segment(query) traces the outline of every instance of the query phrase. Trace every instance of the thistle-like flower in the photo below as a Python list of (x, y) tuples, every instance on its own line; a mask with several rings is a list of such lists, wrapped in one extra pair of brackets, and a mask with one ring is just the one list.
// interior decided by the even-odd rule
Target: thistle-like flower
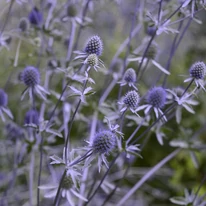
[(106, 154), (110, 152), (115, 148), (116, 144), (116, 139), (115, 134), (108, 130), (105, 131), (103, 131), (96, 134), (93, 141), (92, 145), (93, 151), (96, 153), (103, 154), (107, 153)]
[(124, 97), (122, 102), (119, 102), (119, 104), (121, 104), (125, 105), (121, 110), (120, 112), (123, 112), (127, 110), (128, 107), (133, 113), (138, 114), (136, 113), (139, 103), (140, 99), (139, 94), (134, 90), (132, 90), (128, 92)]
[(109, 168), (107, 160), (105, 156), (110, 154), (117, 146), (117, 137), (115, 133), (109, 130), (104, 130), (95, 134), (92, 140), (86, 142), (90, 145), (87, 147), (82, 149), (84, 149), (88, 150), (88, 152), (86, 154), (87, 158), (88, 156), (89, 158), (87, 162), (85, 162), (86, 166), (94, 159), (95, 159), (97, 154), (98, 158), (98, 166), (99, 172), (101, 171), (102, 163), (104, 163), (107, 168)]
[(39, 26), (41, 25), (43, 21), (43, 17), (42, 13), (37, 9), (39, 8), (34, 7), (29, 14), (28, 17), (29, 20), (32, 25)]
[(86, 59), (84, 62), (84, 64), (87, 64), (88, 66), (86, 70), (87, 72), (92, 68), (96, 69), (94, 70), (96, 71), (102, 67), (104, 67), (104, 65), (102, 61), (100, 60), (96, 54), (90, 54)]
[(143, 65), (143, 66), (149, 63), (153, 64), (154, 66), (164, 73), (168, 75), (170, 75), (170, 72), (168, 71), (155, 60), (156, 58), (157, 52), (157, 48), (156, 44), (151, 44), (147, 51), (146, 55), (145, 56), (143, 60), (143, 56), (139, 55), (139, 52), (144, 49), (146, 44), (147, 46), (148, 42), (149, 41), (145, 41), (144, 43), (143, 41), (143, 44), (139, 46), (136, 50), (134, 50), (135, 57), (129, 58), (128, 61), (138, 61), (140, 64), (142, 61)]
[(119, 82), (120, 84), (120, 86), (129, 85), (127, 86), (132, 87), (136, 90), (138, 90), (136, 86), (135, 87), (136, 79), (136, 73), (134, 69), (133, 68), (129, 68), (129, 70), (128, 68), (124, 74), (123, 78), (121, 82)]
[(49, 92), (45, 90), (42, 86), (39, 85), (40, 81), (40, 74), (38, 69), (32, 66), (27, 66), (23, 71), (21, 75), (21, 79), (27, 87), (22, 94), (21, 100), (23, 100), (24, 97), (27, 92), (28, 92), (31, 100), (33, 100), (33, 95), (36, 94), (43, 99), (46, 100), (46, 94), (50, 94)]
[(84, 50), (88, 55), (91, 54), (97, 54), (95, 55), (100, 56), (102, 54), (103, 50), (103, 45), (102, 41), (99, 36), (95, 35), (96, 36), (92, 36), (88, 41), (85, 47), (85, 50)]
[(204, 195), (200, 196), (194, 191), (189, 192), (186, 188), (184, 191), (184, 197), (180, 196), (170, 198), (170, 200), (173, 204), (178, 205), (184, 205), (201, 206), (205, 206), (206, 204), (205, 198), (204, 198), (205, 196)]
[(116, 136), (114, 133), (109, 130), (104, 130), (100, 132), (99, 132), (94, 136), (93, 141), (91, 147), (94, 154), (98, 154), (98, 164), (99, 172), (100, 172), (102, 164), (102, 162), (104, 163), (107, 168), (109, 168), (108, 163), (106, 159), (105, 155), (108, 155), (111, 151), (115, 149), (117, 141)]
[(21, 32), (27, 32), (29, 30), (30, 24), (30, 23), (27, 18), (21, 18), (19, 24), (18, 28), (19, 28)]
[[(86, 202), (88, 201), (86, 198), (81, 195), (80, 196), (78, 184), (80, 180), (81, 173), (77, 171), (73, 170), (67, 170), (66, 174), (64, 178), (61, 186), (62, 190), (61, 194), (63, 198), (67, 198), (66, 199), (71, 206), (75, 206), (77, 200), (74, 199), (80, 199)], [(46, 190), (48, 190), (47, 191), (44, 196), (46, 198), (54, 198), (56, 195), (59, 185), (60, 181), (60, 177), (56, 173), (55, 179), (52, 180), (53, 184), (47, 185), (43, 185), (39, 187), (39, 189)]]
[[(80, 196), (79, 189), (80, 177), (82, 176), (80, 172), (77, 164), (70, 166), (69, 165), (76, 161), (79, 157), (75, 157), (75, 150), (71, 150), (69, 153), (67, 149), (67, 157), (68, 159), (66, 167), (66, 174), (64, 178), (61, 186), (62, 190), (62, 194), (61, 192), (62, 197), (66, 198), (69, 203), (71, 206), (75, 206), (76, 200), (73, 198), (77, 198), (80, 199), (84, 201), (87, 201), (87, 199), (81, 195)], [(53, 184), (49, 185), (43, 185), (39, 187), (40, 189), (45, 190), (49, 190), (45, 194), (46, 199), (47, 198), (51, 198), (55, 197), (59, 186), (60, 180), (61, 179), (58, 173), (56, 171), (55, 173), (55, 177), (52, 182), (54, 182)], [(65, 154), (65, 150), (64, 148), (63, 155), (63, 159), (58, 157), (54, 155), (50, 157), (52, 160), (51, 164), (66, 164)]]
[(164, 107), (166, 100), (166, 93), (165, 89), (164, 89), (161, 87), (155, 87), (151, 89), (148, 94), (147, 99), (148, 104), (149, 104), (154, 107), (156, 108), (160, 108)]
[(25, 125), (39, 125), (39, 114), (37, 110), (33, 109), (30, 110), (26, 113), (24, 121), (25, 123)]
[(201, 87), (204, 91), (206, 91), (204, 87), (204, 79), (206, 72), (206, 66), (204, 62), (197, 62), (195, 63), (191, 66), (189, 71), (190, 75), (190, 78), (187, 78), (187, 79), (183, 81), (186, 82), (190, 81), (194, 79), (197, 87)]
[(92, 22), (92, 19), (86, 16), (85, 16), (83, 20), (78, 13), (78, 9), (76, 5), (76, 4), (75, 0), (73, 3), (71, 0), (66, 9), (66, 11), (62, 19), (60, 19), (64, 22), (65, 22), (69, 20), (73, 22), (71, 23), (79, 24), (83, 26), (85, 26)]
[(166, 117), (163, 114), (162, 110), (161, 110), (164, 106), (166, 102), (166, 96), (167, 94), (165, 89), (161, 87), (154, 87), (148, 92), (147, 97), (147, 99), (146, 100), (148, 104), (140, 106), (138, 109), (138, 111), (140, 110), (144, 110), (146, 115), (152, 108), (154, 111), (157, 119), (161, 115), (163, 115), (163, 119), (164, 117), (165, 121), (167, 121)]
[[(174, 101), (177, 102), (178, 105), (176, 109), (176, 122), (179, 124), (181, 122), (182, 114), (182, 107), (186, 109), (189, 112), (193, 114), (195, 113), (195, 112), (191, 106), (194, 106), (199, 104), (198, 101), (194, 100), (192, 94), (192, 93), (184, 93), (184, 90), (183, 89), (178, 87), (178, 88), (172, 90), (168, 89), (166, 91), (172, 95), (168, 95), (168, 103), (173, 103)], [(182, 97), (183, 92), (184, 94)]]
[(88, 64), (89, 67), (86, 69), (89, 70), (92, 66), (96, 71), (99, 65), (104, 66), (102, 61), (98, 58), (102, 53), (103, 51), (103, 44), (101, 38), (99, 36), (95, 35), (96, 36), (93, 36), (88, 40), (84, 49), (84, 51), (75, 51), (76, 55), (77, 54), (79, 55), (74, 59), (84, 59), (83, 63), (86, 64)]
[(12, 119), (13, 119), (13, 116), (11, 112), (8, 108), (7, 106), (8, 102), (8, 96), (3, 89), (0, 89), (0, 116), (3, 122), (7, 121), (6, 120), (4, 114), (4, 113)]

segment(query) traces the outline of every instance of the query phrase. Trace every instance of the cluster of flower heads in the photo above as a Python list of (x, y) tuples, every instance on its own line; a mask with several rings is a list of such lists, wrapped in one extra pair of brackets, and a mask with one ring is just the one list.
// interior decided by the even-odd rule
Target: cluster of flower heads
[[(178, 106), (183, 106), (188, 112), (195, 113), (190, 106), (199, 104), (194, 100), (190, 100), (191, 94), (185, 93), (181, 90), (181, 95), (178, 95), (178, 91), (171, 90), (158, 86), (151, 88), (146, 95), (146, 104), (140, 105), (140, 96), (135, 85), (137, 81), (136, 71), (132, 67), (126, 70), (120, 83), (121, 86), (127, 85), (134, 89), (127, 92), (120, 103), (125, 106), (119, 112), (123, 112), (129, 109), (135, 114), (142, 109), (146, 115), (152, 110), (154, 111), (156, 118), (163, 117), (167, 122), (167, 120), (162, 110), (167, 102), (166, 103), (167, 96), (172, 103), (174, 101), (178, 103)], [(117, 135), (116, 136), (117, 131), (110, 128), (110, 130), (103, 130), (95, 134), (93, 140), (89, 143), (88, 152), (90, 159), (88, 165), (98, 154), (98, 167), (100, 172), (103, 162), (108, 169), (108, 163), (106, 157), (108, 155), (117, 148), (119, 141)], [(83, 51), (81, 52), (75, 52), (80, 55), (74, 59), (84, 58), (83, 64), (88, 65), (87, 72), (93, 67), (96, 71), (103, 63), (98, 57), (102, 55), (103, 49), (103, 44), (101, 39), (99, 36), (95, 35), (88, 40)], [(73, 198), (74, 196), (84, 201), (88, 201), (86, 198), (79, 194), (79, 189), (78, 187), (80, 172), (77, 171), (77, 168), (73, 167), (75, 160), (66, 165), (67, 170), (66, 174), (61, 185), (62, 189), (62, 197), (66, 197), (68, 201), (71, 205), (75, 205)], [(38, 68), (31, 66), (27, 66), (23, 71), (21, 75), (21, 79), (27, 88), (22, 95), (22, 100), (28, 91), (31, 100), (33, 101), (34, 97), (36, 94), (46, 101), (46, 95), (50, 93), (44, 89), (40, 84), (40, 73)], [(198, 88), (200, 85), (204, 90), (204, 79), (206, 72), (206, 65), (202, 62), (196, 62), (191, 67), (189, 71), (191, 77), (184, 81), (186, 82), (194, 80)], [(13, 117), (10, 111), (7, 107), (8, 101), (8, 96), (3, 89), (0, 89), (0, 116), (5, 122), (3, 112), (7, 114), (11, 119)], [(29, 14), (28, 18), (31, 25), (40, 26), (43, 20), (43, 15), (35, 6)], [(25, 125), (39, 125), (39, 114), (36, 109), (30, 109), (25, 116)], [(160, 66), (154, 59), (156, 55), (156, 48), (151, 45), (145, 58), (150, 60), (162, 71), (166, 74), (171, 74)], [(38, 187), (42, 189), (50, 189), (49, 193), (44, 196), (49, 197), (54, 197), (58, 191), (59, 181), (57, 184), (50, 187), (44, 186)], [(23, 33), (25, 32), (29, 26), (28, 20), (24, 18), (20, 22), (19, 27)], [(125, 150), (126, 152), (139, 151), (138, 145), (129, 145)], [(72, 11), (73, 7), (68, 7), (67, 11), (69, 16), (73, 17), (76, 16), (76, 10)], [(57, 164), (61, 163), (66, 164), (64, 157), (62, 161), (53, 157), (53, 163)], [(180, 108), (176, 114), (177, 122), (179, 123), (181, 119), (180, 114)], [(134, 60), (142, 61), (142, 59), (135, 58)], [(170, 97), (166, 92), (171, 93)], [(156, 130), (160, 131), (160, 126)], [(162, 136), (160, 139), (162, 145)], [(148, 31), (150, 34), (152, 31)]]
[(88, 65), (87, 71), (88, 71), (92, 68), (94, 68), (97, 72), (97, 69), (101, 67), (102, 66), (104, 66), (103, 62), (99, 59), (99, 56), (101, 56), (103, 51), (103, 44), (101, 38), (99, 36), (95, 35), (90, 38), (89, 39), (86, 44), (83, 52), (81, 51), (76, 51), (75, 53), (79, 54), (78, 55), (75, 59), (77, 59), (81, 58), (86, 59), (82, 62), (84, 62), (84, 64)]

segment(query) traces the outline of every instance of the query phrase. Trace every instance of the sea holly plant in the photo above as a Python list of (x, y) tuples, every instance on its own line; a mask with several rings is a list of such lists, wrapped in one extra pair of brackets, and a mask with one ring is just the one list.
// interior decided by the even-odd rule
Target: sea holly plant
[[(95, 205), (106, 206), (171, 204), (201, 206), (206, 205), (205, 186), (205, 177), (201, 179), (205, 172), (205, 135), (206, 131), (205, 110), (205, 76), (206, 72), (205, 59), (206, 47), (204, 43), (205, 2), (201, 0), (156, 0), (108, 1), (77, 0), (67, 1), (47, 0), (43, 1), (13, 0), (0, 0), (0, 68), (0, 115), (1, 119), (0, 158), (0, 205), (33, 205), (78, 206)], [(187, 188), (185, 195), (181, 194), (183, 188)], [(186, 76), (184, 81), (179, 75)]]
[(198, 196), (197, 198), (197, 193), (196, 195), (194, 191), (189, 192), (186, 188), (184, 191), (184, 195), (186, 196), (182, 197), (174, 197), (170, 198), (170, 201), (176, 205), (194, 206), (204, 206), (206, 203), (206, 201), (203, 200), (204, 197)]

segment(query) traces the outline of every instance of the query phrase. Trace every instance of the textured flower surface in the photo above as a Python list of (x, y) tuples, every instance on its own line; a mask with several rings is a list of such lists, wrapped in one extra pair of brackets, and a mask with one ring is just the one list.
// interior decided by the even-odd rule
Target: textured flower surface
[(139, 114), (136, 113), (139, 103), (140, 99), (139, 94), (134, 90), (129, 91), (125, 96), (124, 96), (122, 101), (118, 102), (120, 105), (124, 105), (124, 107), (119, 111), (121, 112), (125, 112), (128, 108), (134, 113), (137, 115)]
[(38, 96), (46, 101), (46, 94), (51, 94), (43, 87), (39, 85), (40, 83), (40, 74), (38, 69), (32, 66), (27, 66), (23, 71), (21, 75), (21, 79), (27, 87), (22, 94), (21, 99), (22, 101), (26, 93), (29, 93), (29, 96), (32, 102), (33, 102), (34, 97), (32, 96), (35, 94), (39, 95)]
[(145, 114), (148, 114), (151, 109), (153, 109), (155, 113), (156, 118), (160, 118), (159, 117), (161, 114), (165, 121), (167, 121), (167, 120), (161, 109), (163, 108), (166, 103), (166, 100), (167, 94), (165, 89), (161, 87), (153, 87), (148, 93), (146, 98), (147, 104), (140, 106), (137, 110), (137, 111), (142, 110), (144, 110)]
[(164, 89), (161, 87), (156, 87), (152, 88), (148, 93), (147, 98), (147, 103), (153, 106), (154, 107), (158, 108), (162, 108), (165, 104), (166, 100), (166, 93), (165, 89)]
[(95, 35), (96, 36), (92, 36), (88, 41), (85, 47), (85, 52), (88, 54), (97, 54), (95, 55), (100, 56), (102, 54), (103, 50), (103, 44), (101, 38), (99, 36)]
[(38, 69), (32, 66), (29, 66), (25, 68), (22, 73), (22, 79), (25, 85), (31, 87), (32, 87), (40, 83), (40, 74)]
[(122, 81), (119, 82), (121, 86), (128, 85), (130, 87), (132, 87), (136, 90), (138, 90), (136, 86), (135, 85), (137, 77), (136, 79), (136, 73), (134, 69), (133, 68), (129, 68), (129, 70), (128, 68), (124, 74)]
[(190, 72), (190, 76), (196, 79), (203, 79), (206, 73), (206, 67), (204, 62), (197, 62), (195, 63), (191, 66), (191, 67), (189, 71)]
[(189, 70), (190, 76), (190, 78), (185, 79), (184, 82), (194, 81), (192, 80), (194, 80), (197, 87), (197, 88), (201, 87), (204, 91), (206, 91), (204, 87), (204, 79), (206, 72), (206, 66), (204, 62), (197, 62), (195, 63), (191, 66)]
[(32, 124), (31, 125), (33, 124), (36, 125), (40, 124), (39, 123), (39, 115), (38, 111), (34, 110), (36, 109), (32, 109), (28, 111), (25, 116), (25, 120), (24, 120), (26, 125)]
[(114, 149), (116, 145), (116, 137), (114, 133), (108, 130), (104, 131), (103, 131), (96, 134), (93, 141), (92, 147), (94, 151), (95, 152), (101, 154), (108, 153)]
[(34, 7), (29, 14), (28, 18), (29, 18), (30, 23), (37, 26), (40, 26), (43, 20), (43, 16), (41, 12), (35, 7)]
[(84, 64), (87, 64), (88, 65), (87, 72), (92, 68), (96, 69), (94, 70), (96, 71), (102, 67), (104, 67), (104, 66), (103, 62), (99, 59), (98, 60), (98, 56), (95, 54), (90, 54), (86, 59), (84, 62)]
[(82, 149), (86, 149), (88, 151), (86, 154), (89, 158), (87, 162), (86, 161), (86, 165), (89, 165), (96, 157), (97, 155), (98, 159), (98, 164), (99, 172), (101, 171), (102, 163), (104, 163), (107, 168), (109, 168), (108, 163), (106, 157), (106, 155), (110, 155), (108, 154), (112, 152), (117, 148), (117, 137), (115, 133), (109, 130), (104, 130), (95, 134), (91, 141), (87, 141), (87, 143), (90, 145), (87, 147)]

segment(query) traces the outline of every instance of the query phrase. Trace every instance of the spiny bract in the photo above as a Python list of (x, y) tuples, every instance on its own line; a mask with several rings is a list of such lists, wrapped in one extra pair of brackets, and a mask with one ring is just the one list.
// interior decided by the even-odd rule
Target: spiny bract
[(62, 183), (62, 188), (65, 189), (70, 189), (73, 185), (73, 183), (72, 179), (70, 175), (66, 175), (64, 178), (64, 179)]
[(98, 65), (98, 58), (96, 54), (90, 54), (87, 58), (87, 64), (92, 67), (94, 67)]

